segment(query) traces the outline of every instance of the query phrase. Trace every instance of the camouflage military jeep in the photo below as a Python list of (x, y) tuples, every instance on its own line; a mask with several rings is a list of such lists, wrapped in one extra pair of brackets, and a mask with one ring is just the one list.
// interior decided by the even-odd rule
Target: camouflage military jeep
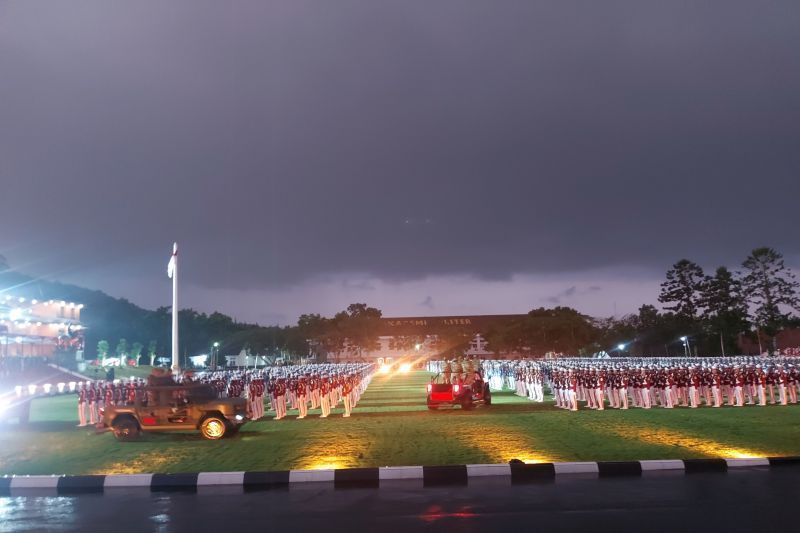
[(199, 430), (204, 438), (214, 440), (236, 433), (247, 420), (246, 402), (245, 398), (218, 398), (216, 390), (210, 385), (202, 384), (190, 384), (186, 385), (154, 386), (145, 387), (141, 393), (137, 394), (133, 404), (108, 406), (104, 409), (102, 419), (103, 425), (111, 429), (118, 440), (127, 441), (138, 438), (142, 432), (157, 432), (187, 430)]

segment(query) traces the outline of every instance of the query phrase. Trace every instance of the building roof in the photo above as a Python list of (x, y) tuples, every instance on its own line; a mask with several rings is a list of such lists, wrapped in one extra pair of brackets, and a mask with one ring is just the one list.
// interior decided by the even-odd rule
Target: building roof
[(505, 315), (459, 315), (437, 316), (405, 317), (387, 317), (381, 318), (381, 328), (380, 335), (385, 336), (412, 335), (424, 335), (435, 334), (447, 328), (462, 328), (471, 330), (475, 333), (486, 333), (493, 325), (503, 325), (527, 316), (523, 314), (507, 314)]

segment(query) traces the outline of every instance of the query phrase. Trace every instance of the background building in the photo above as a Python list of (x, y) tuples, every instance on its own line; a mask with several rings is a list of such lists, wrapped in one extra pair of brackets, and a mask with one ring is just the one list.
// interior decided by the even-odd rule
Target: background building
[(409, 356), (424, 358), (451, 357), (453, 351), (439, 341), (450, 332), (456, 330), (467, 333), (472, 339), (464, 351), (465, 355), (487, 358), (495, 356), (484, 336), (493, 327), (501, 327), (526, 315), (475, 315), (470, 316), (401, 317), (392, 317), (382, 318), (378, 338), (378, 350), (362, 351), (358, 356), (349, 351), (328, 354), (328, 360), (366, 359), (373, 360), (392, 358), (396, 359)]
[(81, 359), (83, 351), (84, 326), (80, 323), (80, 315), (83, 305), (62, 300), (52, 300), (42, 301), (9, 295), (2, 295), (0, 299), (0, 357), (53, 357), (58, 353), (72, 353)]

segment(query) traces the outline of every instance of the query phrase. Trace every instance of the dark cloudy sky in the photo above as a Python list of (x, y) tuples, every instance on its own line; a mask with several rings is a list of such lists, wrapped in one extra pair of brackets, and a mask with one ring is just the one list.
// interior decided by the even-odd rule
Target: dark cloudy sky
[(0, 13), (0, 252), (22, 270), (107, 291), (150, 307), (170, 303), (165, 269), (172, 240), (180, 241), (184, 304), (264, 323), (289, 323), (304, 311), (331, 313), (354, 301), (367, 301), (391, 315), (517, 312), (544, 305), (566, 304), (596, 315), (622, 314), (654, 300), (665, 268), (685, 255), (708, 267), (738, 264), (752, 247), (770, 244), (800, 264), (800, 2), (740, 1), (401, 1), (84, 1), (1, 1)]

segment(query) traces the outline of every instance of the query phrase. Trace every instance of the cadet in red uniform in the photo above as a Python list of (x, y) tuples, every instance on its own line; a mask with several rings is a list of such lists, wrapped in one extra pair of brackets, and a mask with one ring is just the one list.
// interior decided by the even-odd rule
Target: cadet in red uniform
[(699, 368), (695, 368), (690, 371), (689, 380), (689, 392), (691, 409), (699, 407), (700, 399), (701, 381), (702, 377)]
[(286, 398), (285, 400), (286, 389), (285, 378), (279, 378), (274, 387), (273, 395), (275, 400), (276, 414), (274, 420), (282, 420), (286, 415)]
[(578, 381), (577, 377), (572, 370), (569, 370), (569, 375), (567, 379), (568, 395), (567, 399), (568, 401), (568, 408), (572, 411), (577, 411), (577, 393)]
[(87, 391), (85, 387), (83, 382), (79, 382), (78, 385), (77, 396), (78, 394), (78, 408), (79, 422), (78, 427), (83, 427), (87, 425), (87, 416), (86, 412), (87, 404)]
[(137, 384), (132, 381), (128, 383), (126, 394), (127, 393), (126, 403), (129, 405), (134, 405), (136, 400), (137, 390)]
[(732, 380), (733, 381), (733, 385), (734, 405), (738, 407), (744, 407), (744, 395), (745, 377), (744, 373), (740, 368), (736, 367), (734, 373)]
[(275, 379), (271, 375), (266, 383), (266, 391), (270, 401), (270, 409), (274, 412), (276, 412), (276, 405), (274, 393), (275, 389)]
[(298, 419), (302, 419), (306, 417), (308, 408), (306, 396), (307, 392), (307, 383), (305, 377), (300, 377), (297, 382), (296, 386), (296, 390), (298, 414)]
[(320, 399), (321, 413), (320, 418), (325, 418), (329, 416), (331, 409), (329, 393), (330, 393), (330, 387), (329, 380), (327, 376), (323, 376), (320, 381)]
[(789, 398), (789, 402), (793, 404), (797, 404), (797, 393), (798, 375), (797, 370), (793, 365), (789, 365), (789, 369), (787, 373), (787, 390)]
[(642, 369), (641, 373), (640, 390), (642, 397), (642, 407), (645, 409), (650, 409), (652, 404), (651, 389), (653, 382), (653, 378), (646, 369)]
[(114, 393), (113, 384), (108, 383), (104, 392), (104, 408), (108, 408), (110, 406), (114, 405)]
[(349, 377), (345, 377), (342, 387), (342, 395), (344, 402), (344, 407), (345, 411), (343, 417), (351, 417), (351, 397), (352, 385)]
[(87, 396), (89, 412), (89, 423), (93, 425), (97, 423), (97, 410), (98, 392), (91, 382), (87, 382)]
[(256, 403), (257, 391), (257, 387), (255, 379), (251, 378), (248, 384), (248, 407), (249, 415), (252, 420), (255, 420), (257, 417), (256, 411), (257, 411)]
[(256, 384), (255, 415), (257, 420), (264, 416), (264, 403), (263, 399), (265, 390), (265, 383), (263, 377), (260, 376), (255, 380)]

